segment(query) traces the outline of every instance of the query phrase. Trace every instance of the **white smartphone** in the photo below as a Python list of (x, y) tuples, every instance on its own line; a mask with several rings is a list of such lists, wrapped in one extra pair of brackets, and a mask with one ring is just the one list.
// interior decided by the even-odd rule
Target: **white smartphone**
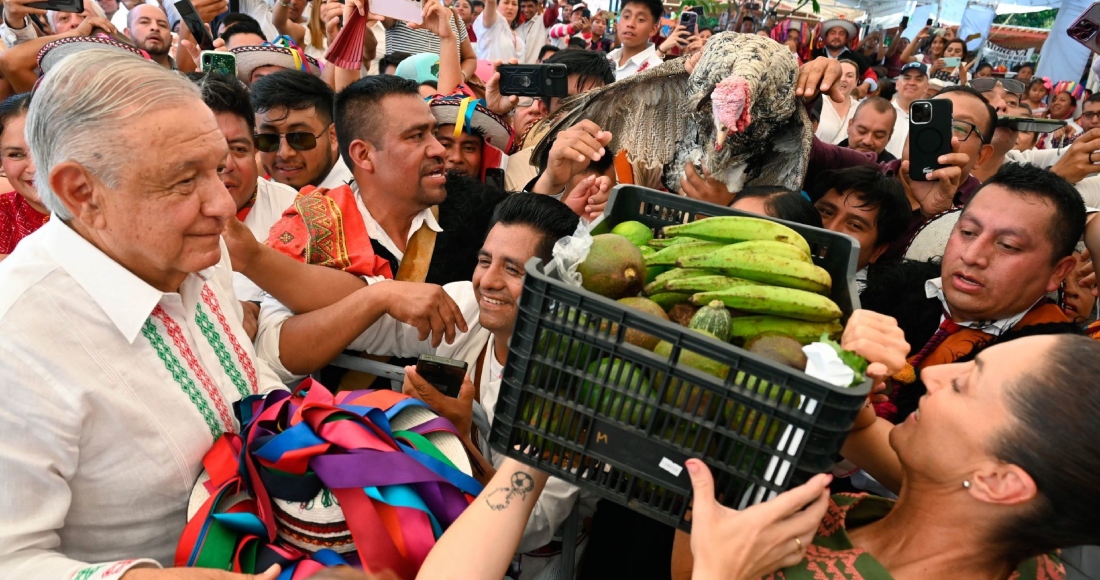
[(422, 3), (420, 0), (372, 0), (370, 3), (370, 12), (374, 14), (414, 23), (419, 24), (423, 24)]
[(961, 57), (952, 57), (948, 58), (943, 58), (944, 64), (947, 67), (953, 68), (959, 66), (961, 62)]

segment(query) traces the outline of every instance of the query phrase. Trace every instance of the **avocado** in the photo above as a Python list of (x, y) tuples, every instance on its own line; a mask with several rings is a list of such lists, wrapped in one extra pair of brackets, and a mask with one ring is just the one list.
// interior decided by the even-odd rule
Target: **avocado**
[(638, 295), (644, 286), (647, 272), (645, 263), (641, 250), (625, 237), (615, 234), (601, 234), (593, 237), (593, 243), (585, 260), (578, 266), (577, 271), (582, 277), (582, 286), (588, 290), (609, 298), (616, 299)]
[(765, 332), (753, 337), (746, 342), (744, 348), (750, 352), (801, 371), (806, 369), (807, 359), (802, 349), (802, 344), (796, 339), (787, 335), (776, 332)]

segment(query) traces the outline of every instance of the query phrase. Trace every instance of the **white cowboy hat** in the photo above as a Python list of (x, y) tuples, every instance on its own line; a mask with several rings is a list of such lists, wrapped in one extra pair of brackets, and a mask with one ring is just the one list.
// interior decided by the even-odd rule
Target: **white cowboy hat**
[(848, 40), (850, 41), (856, 38), (858, 34), (858, 30), (854, 23), (843, 19), (831, 19), (822, 22), (822, 33), (825, 34), (831, 29), (839, 27), (844, 28), (848, 35)]
[(113, 48), (118, 49), (119, 55), (131, 54), (139, 57), (148, 59), (148, 55), (143, 51), (133, 46), (105, 36), (97, 36), (93, 37), (68, 37), (52, 41), (43, 46), (38, 53), (37, 62), (44, 75), (63, 59), (73, 54), (92, 48)]
[(276, 66), (293, 70), (302, 70), (319, 77), (321, 76), (321, 66), (318, 60), (295, 49), (272, 45), (249, 45), (235, 48), (229, 51), (235, 55), (237, 75), (240, 80), (246, 84), (250, 83), (253, 71), (258, 68), (266, 66)]
[(919, 229), (910, 242), (903, 257), (908, 260), (926, 261), (942, 258), (950, 235), (962, 211), (962, 208), (953, 208), (934, 216)]

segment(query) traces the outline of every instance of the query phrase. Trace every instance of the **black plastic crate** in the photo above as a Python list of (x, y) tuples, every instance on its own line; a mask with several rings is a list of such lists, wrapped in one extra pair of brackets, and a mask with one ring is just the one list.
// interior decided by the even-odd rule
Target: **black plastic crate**
[[(680, 529), (691, 529), (684, 518), (692, 492), (684, 461), (691, 456), (703, 459), (715, 475), (717, 497), (722, 504), (739, 508), (763, 501), (829, 468), (870, 390), (870, 381), (853, 388), (837, 388), (795, 370), (758, 357), (732, 345), (625, 307), (614, 301), (545, 276), (537, 258), (527, 264), (527, 274), (505, 368), (490, 443), (497, 450), (587, 490)], [(627, 330), (643, 332), (673, 345), (667, 358), (624, 341)], [(695, 369), (684, 360), (701, 356), (730, 369), (722, 378)], [(732, 210), (693, 202), (699, 209), (671, 209), (662, 203), (661, 210), (718, 215)], [(815, 251), (821, 246), (839, 263), (841, 243), (807, 237)], [(610, 198), (616, 205), (648, 190), (619, 188)], [(628, 217), (652, 224), (657, 220)]]

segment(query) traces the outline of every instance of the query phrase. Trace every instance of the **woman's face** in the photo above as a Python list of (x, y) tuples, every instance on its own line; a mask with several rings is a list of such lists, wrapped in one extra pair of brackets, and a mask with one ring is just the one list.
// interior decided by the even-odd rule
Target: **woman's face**
[(993, 76), (992, 68), (988, 67), (983, 67), (975, 73), (975, 78), (989, 78)]
[(1069, 113), (1073, 105), (1069, 93), (1062, 92), (1055, 95), (1050, 106), (1050, 112), (1052, 116), (1059, 118)]
[(841, 63), (842, 74), (838, 82), (840, 88), (844, 95), (848, 95), (856, 85), (857, 75), (857, 71), (856, 67), (849, 63)]
[(25, 115), (21, 115), (9, 120), (0, 136), (0, 164), (13, 188), (31, 204), (37, 207), (42, 205), (34, 183), (36, 169), (24, 137)]
[(603, 37), (607, 29), (607, 23), (605, 19), (601, 17), (594, 17), (591, 21), (591, 27), (592, 33), (597, 39)]
[(963, 57), (963, 46), (961, 43), (951, 42), (945, 49), (944, 53), (944, 57), (948, 58), (957, 57)]
[(943, 53), (946, 47), (946, 40), (940, 36), (935, 36), (932, 41), (930, 49), (932, 56), (939, 58), (943, 56)]
[(460, 16), (465, 23), (469, 24), (473, 22), (472, 7), (468, 0), (457, 0), (454, 6)]
[(501, 15), (504, 16), (505, 20), (510, 23), (514, 21), (518, 13), (519, 9), (518, 0), (501, 0), (498, 5)]
[(921, 371), (921, 378), (928, 391), (921, 399), (917, 410), (890, 432), (890, 445), (896, 450), (911, 485), (915, 481), (934, 484), (947, 489), (962, 489), (962, 482), (974, 479), (975, 472), (1001, 465), (993, 452), (1001, 437), (1015, 427), (1016, 421), (1007, 404), (1009, 389), (1031, 388), (1031, 382), (1019, 380), (1035, 370), (1035, 362), (1044, 360), (1055, 342), (1051, 336), (1033, 336), (1010, 341), (985, 349), (972, 362), (930, 366)]

